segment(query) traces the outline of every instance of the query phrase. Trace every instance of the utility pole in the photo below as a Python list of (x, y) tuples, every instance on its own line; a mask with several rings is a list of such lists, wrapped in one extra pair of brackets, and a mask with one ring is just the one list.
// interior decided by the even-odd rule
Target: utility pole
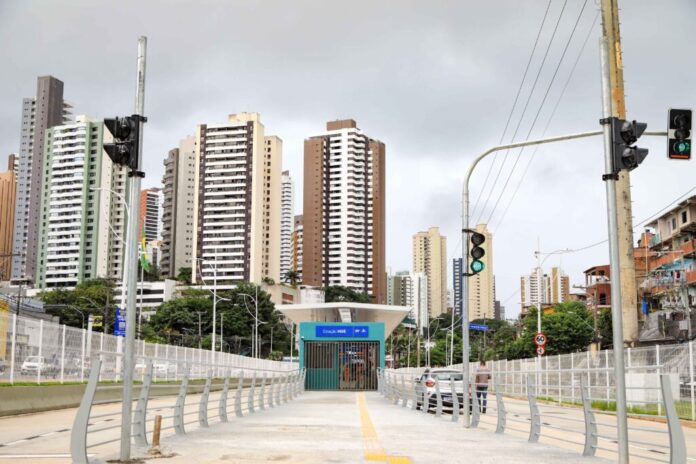
[[(138, 252), (137, 244), (140, 202), (138, 200), (141, 184), (143, 120), (139, 118), (139, 137), (136, 169), (129, 169), (131, 178), (129, 196), (129, 204), (130, 212), (126, 240), (126, 255), (125, 264), (122, 270), (124, 275), (124, 285), (127, 280), (126, 329), (124, 360), (122, 408), (122, 420), (120, 444), (120, 461), (130, 461), (131, 444), (132, 406), (135, 333), (136, 329), (136, 307)], [(141, 35), (138, 40), (137, 71), (135, 105), (135, 114), (142, 117), (144, 112), (144, 100), (147, 38)]]
[(610, 264), (612, 325), (616, 407), (618, 460), (619, 464), (628, 464), (629, 460), (624, 357), (623, 343), (625, 339), (622, 320), (623, 313), (622, 298), (624, 294), (620, 281), (620, 259), (619, 220), (617, 194), (617, 185), (619, 181), (613, 174), (613, 136), (611, 127), (608, 120), (611, 116), (611, 93), (609, 74), (610, 69), (609, 62), (610, 50), (608, 40), (604, 36), (600, 42), (601, 75), (602, 79), (603, 128), (605, 155), (605, 174), (604, 178), (606, 190)]
[[(629, 172), (621, 169), (616, 186), (616, 200), (618, 235), (619, 269), (620, 284), (622, 297), (623, 335), (623, 342), (634, 343), (638, 338), (637, 294), (636, 286), (635, 267), (633, 252), (633, 230), (631, 197)], [(603, 117), (613, 116), (621, 119), (626, 119), (622, 56), (619, 23), (619, 15), (618, 0), (601, 0), (603, 35), (607, 42), (610, 92), (611, 102), (610, 114)], [(623, 345), (613, 345), (616, 348)]]

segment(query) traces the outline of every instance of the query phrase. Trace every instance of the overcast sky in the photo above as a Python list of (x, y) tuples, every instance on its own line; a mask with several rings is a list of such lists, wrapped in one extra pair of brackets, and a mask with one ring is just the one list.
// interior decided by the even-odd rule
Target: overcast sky
[[(145, 151), (145, 186), (159, 186), (165, 154), (200, 123), (224, 122), (230, 112), (259, 111), (267, 132), (284, 139), (283, 163), (295, 180), (297, 215), (302, 211), (302, 140), (324, 129), (326, 120), (352, 117), (369, 136), (382, 140), (387, 146), (387, 266), (394, 271), (411, 269), (411, 235), (435, 225), (448, 237), (448, 259), (460, 253), (460, 205), (462, 176), (475, 155), (500, 141), (547, 5), (547, 0), (423, 1), (125, 1), (0, 1), (0, 168), (4, 169), (6, 154), (18, 151), (22, 97), (34, 96), (37, 75), (51, 74), (65, 82), (65, 97), (74, 105), (74, 113), (100, 118), (132, 113), (137, 35), (148, 36)], [(556, 144), (539, 149), (522, 178), (534, 150), (524, 151), (503, 190), (518, 153), (510, 152), (501, 171), (501, 155), (494, 165), (482, 201), (491, 196), (479, 220), (488, 221), (494, 236), (493, 265), (497, 283), (497, 298), (504, 302), (509, 317), (519, 313), (519, 277), (535, 266), (534, 253), (539, 238), (542, 251), (584, 247), (607, 237), (602, 144), (597, 139)], [(515, 140), (541, 136), (557, 101), (558, 106), (546, 136), (597, 129), (601, 112), (598, 51), (599, 23), (590, 31), (597, 9), (596, 0), (588, 0), (543, 106), (539, 108), (585, 0), (553, 0), (526, 81), (504, 140), (510, 141), (528, 97), (529, 103)], [(696, 2), (692, 0), (620, 0), (628, 117), (648, 122), (649, 130), (665, 130), (668, 107), (696, 107)], [(667, 161), (665, 139), (645, 137), (640, 143), (650, 149), (650, 156), (632, 176), (635, 222), (645, 219), (696, 185), (696, 162)], [(574, 285), (584, 283), (582, 270), (608, 261), (608, 249), (605, 245), (547, 260), (546, 268), (561, 263)], [(473, 176), (472, 205), (476, 202), (493, 159), (481, 164)], [(528, 96), (560, 14), (560, 21), (533, 94)], [(579, 60), (563, 96), (558, 100), (575, 61)], [(489, 191), (500, 169), (500, 175), (490, 196)], [(579, 50), (590, 32), (583, 54)]]

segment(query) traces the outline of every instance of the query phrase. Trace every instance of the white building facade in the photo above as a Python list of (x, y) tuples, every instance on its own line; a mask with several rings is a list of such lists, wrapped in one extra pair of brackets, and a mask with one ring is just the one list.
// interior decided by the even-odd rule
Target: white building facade
[(84, 117), (78, 117), (76, 123), (51, 128), (47, 130), (44, 156), (44, 180), (41, 190), (41, 216), (36, 279), (36, 286), (42, 288), (71, 288), (86, 279), (97, 278), (121, 278), (126, 220), (125, 206), (115, 193), (125, 195), (128, 181), (125, 169), (114, 165), (103, 150), (103, 123), (91, 122)]
[(292, 237), (294, 229), (294, 185), (291, 177), (289, 171), (283, 171), (281, 179), (281, 212), (280, 235), (280, 274), (281, 280), (285, 281), (285, 277), (288, 271), (292, 270), (292, 259), (293, 252)]

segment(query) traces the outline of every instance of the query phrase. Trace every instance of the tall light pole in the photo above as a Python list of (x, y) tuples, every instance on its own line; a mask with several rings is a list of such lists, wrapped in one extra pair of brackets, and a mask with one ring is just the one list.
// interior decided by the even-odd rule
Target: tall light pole
[(258, 316), (258, 285), (255, 285), (255, 297), (251, 295), (244, 293), (238, 293), (242, 296), (251, 298), (254, 302), (255, 306), (255, 312), (253, 315), (246, 306), (246, 300), (247, 299), (243, 298), (244, 303), (247, 310), (254, 318), (255, 323), (254, 330), (252, 334), (252, 357), (257, 358), (259, 357), (259, 347), (258, 332), (258, 328), (260, 324), (266, 324), (266, 322), (260, 322)]

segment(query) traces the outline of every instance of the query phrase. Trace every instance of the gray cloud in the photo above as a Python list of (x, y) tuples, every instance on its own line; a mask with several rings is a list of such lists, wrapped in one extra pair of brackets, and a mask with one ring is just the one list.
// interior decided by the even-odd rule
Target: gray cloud
[[(387, 143), (388, 264), (394, 270), (410, 268), (410, 235), (435, 224), (449, 237), (449, 255), (454, 255), (458, 240), (461, 179), (473, 156), (498, 142), (546, 4), (541, 1), (356, 1), (348, 3), (311, 1), (127, 1), (123, 2), (0, 0), (0, 160), (18, 148), (21, 97), (33, 95), (37, 74), (52, 74), (65, 81), (66, 95), (78, 113), (101, 117), (132, 112), (136, 40), (140, 34), (149, 36), (145, 149), (146, 186), (159, 183), (165, 153), (200, 123), (222, 121), (230, 112), (259, 111), (267, 131), (284, 138), (284, 163), (296, 180), (298, 213), (301, 208), (302, 138), (322, 130), (327, 119), (354, 117), (365, 132)], [(499, 299), (513, 294), (507, 305), (510, 313), (517, 312), (519, 276), (534, 266), (533, 253), (539, 236), (543, 250), (583, 246), (606, 237), (601, 144), (595, 139), (540, 148), (505, 218), (494, 234), (494, 263)], [(647, 121), (651, 129), (663, 129), (668, 106), (694, 107), (694, 55), (696, 4), (689, 0), (621, 0), (628, 116)], [(635, 217), (642, 219), (693, 186), (694, 164), (666, 161), (664, 139), (645, 141), (652, 152), (645, 165), (632, 176)], [(597, 129), (600, 115), (597, 26), (547, 134)], [(526, 134), (581, 3), (570, 2), (519, 134)], [(597, 8), (591, 0), (532, 136), (539, 136)], [(573, 283), (582, 282), (582, 269), (608, 261), (605, 246), (562, 258)], [(496, 227), (531, 152), (525, 152), (491, 223)], [(476, 199), (489, 165), (482, 163), (474, 177), (472, 194)], [(556, 19), (562, 2), (554, 0), (548, 21)], [(546, 27), (540, 43), (545, 44), (551, 29)], [(535, 72), (541, 58), (536, 56), (531, 71)]]

